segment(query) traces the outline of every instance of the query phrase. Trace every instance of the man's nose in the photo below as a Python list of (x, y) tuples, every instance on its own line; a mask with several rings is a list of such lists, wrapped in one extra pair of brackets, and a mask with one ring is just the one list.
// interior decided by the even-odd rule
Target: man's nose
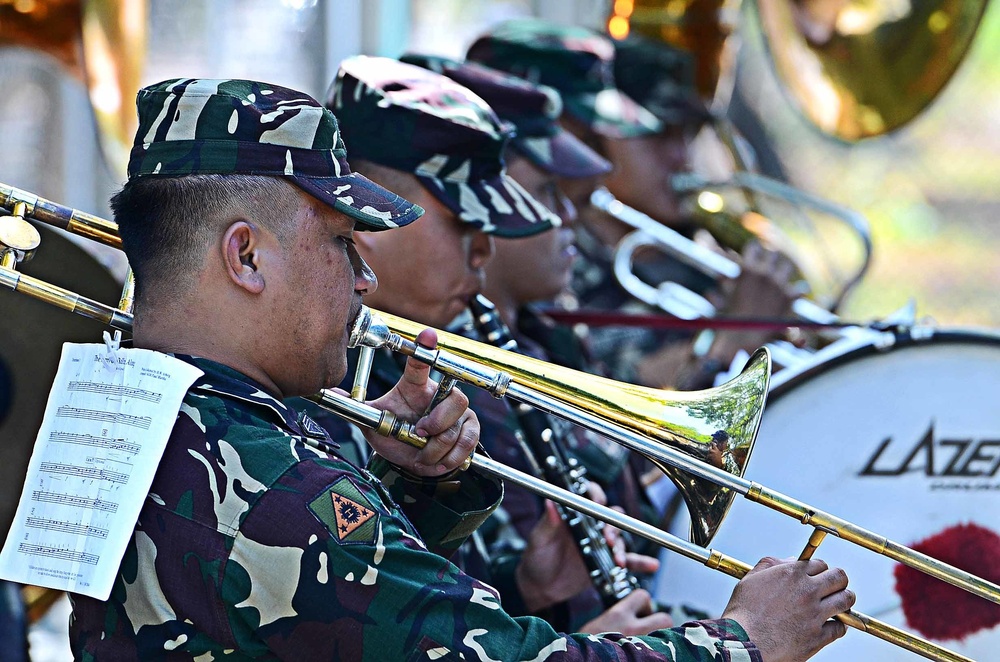
[(469, 245), (469, 258), (468, 263), (470, 268), (475, 270), (482, 269), (493, 257), (495, 250), (493, 237), (482, 232), (477, 231), (472, 234)]
[(352, 263), (354, 268), (355, 278), (355, 290), (364, 296), (371, 294), (377, 290), (378, 286), (377, 276), (371, 268), (359, 254), (355, 253), (352, 257)]

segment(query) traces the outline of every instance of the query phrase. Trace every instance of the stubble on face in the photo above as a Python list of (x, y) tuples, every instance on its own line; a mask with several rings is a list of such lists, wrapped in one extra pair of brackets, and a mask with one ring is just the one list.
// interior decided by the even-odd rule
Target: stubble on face
[(284, 343), (277, 342), (276, 357), (281, 364), (275, 371), (282, 375), (288, 394), (305, 395), (338, 384), (346, 373), (347, 367), (346, 355), (349, 326), (360, 307), (361, 295), (356, 291), (355, 266), (351, 256), (352, 247), (349, 242), (355, 222), (344, 215), (318, 202), (309, 201), (298, 208), (295, 229), (283, 244), (283, 271), (276, 276), (279, 281), (273, 295), (283, 300), (276, 300), (270, 322), (261, 333), (283, 336)]

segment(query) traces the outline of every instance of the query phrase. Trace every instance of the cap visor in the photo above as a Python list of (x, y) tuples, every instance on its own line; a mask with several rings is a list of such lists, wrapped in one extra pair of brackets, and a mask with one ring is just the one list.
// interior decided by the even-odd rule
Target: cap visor
[(663, 124), (675, 126), (680, 125), (700, 125), (711, 121), (715, 118), (705, 104), (694, 98), (684, 97), (676, 97), (668, 99), (652, 99), (646, 106)]
[(560, 224), (560, 218), (536, 200), (514, 180), (503, 174), (475, 182), (457, 182), (417, 175), (418, 180), (440, 201), (457, 215), (460, 221), (476, 226), (486, 233), (509, 238), (524, 237), (542, 232)]
[(352, 173), (341, 177), (319, 178), (296, 176), (290, 177), (291, 181), (310, 194), (335, 209), (356, 220), (360, 225), (359, 230), (370, 230), (377, 231), (405, 226), (420, 217), (424, 212), (423, 208), (388, 190), (358, 173)]
[(653, 134), (662, 130), (662, 124), (654, 115), (630, 98), (616, 89), (605, 89), (600, 92), (564, 96), (564, 108), (567, 113), (584, 122), (600, 135), (616, 138), (630, 138)]
[(574, 178), (596, 177), (609, 173), (612, 169), (612, 164), (569, 132), (561, 129), (552, 137), (515, 137), (511, 144), (514, 148), (542, 170), (561, 177)]

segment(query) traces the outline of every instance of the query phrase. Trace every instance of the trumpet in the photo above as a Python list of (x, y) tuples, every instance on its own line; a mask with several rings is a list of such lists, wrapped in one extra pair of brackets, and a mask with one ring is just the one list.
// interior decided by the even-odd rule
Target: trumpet
[[(741, 266), (729, 258), (699, 244), (641, 212), (619, 201), (605, 188), (598, 188), (591, 194), (590, 205), (635, 229), (619, 242), (614, 252), (613, 272), (620, 285), (636, 299), (682, 319), (710, 318), (716, 314), (715, 307), (707, 299), (675, 283), (666, 282), (653, 285), (640, 278), (633, 269), (635, 254), (642, 249), (654, 248), (713, 278), (737, 278), (741, 273)], [(837, 321), (837, 316), (826, 308), (806, 298), (800, 298), (793, 302), (792, 311), (798, 318), (809, 322), (832, 323)], [(859, 234), (865, 247), (865, 267), (853, 276), (838, 300), (862, 277), (871, 256), (871, 241), (866, 232)], [(860, 229), (868, 227), (862, 216), (850, 214), (851, 226)], [(737, 173), (744, 185), (758, 178), (750, 173)], [(765, 178), (759, 179), (769, 182), (768, 186), (785, 186)]]
[[(743, 478), (759, 424), (771, 370), (767, 350), (756, 351), (741, 376), (724, 385), (699, 392), (678, 393), (622, 384), (538, 361), (441, 331), (438, 349), (422, 348), (411, 339), (423, 328), (415, 323), (362, 308), (351, 331), (350, 345), (356, 347), (389, 348), (430, 364), (449, 377), (487, 389), (492, 395), (510, 397), (603, 434), (648, 457), (674, 479), (701, 527), (692, 527), (692, 543), (479, 455), (470, 456), (465, 464), (524, 487), (565, 506), (604, 521), (739, 579), (751, 566), (706, 547), (737, 493), (796, 518), (815, 529), (803, 557), (810, 555), (828, 532), (863, 546), (993, 602), (1000, 603), (1000, 586), (910, 549)], [(37, 233), (25, 219), (31, 216), (37, 220), (78, 218), (80, 213), (0, 184), (0, 205), (14, 213), (0, 219), (0, 285), (128, 332), (132, 328), (132, 316), (128, 311), (88, 299), (62, 288), (19, 273), (15, 266), (38, 247)], [(426, 440), (416, 435), (412, 424), (335, 391), (324, 391), (313, 397), (345, 419), (420, 447)], [(836, 616), (842, 622), (931, 659), (963, 661), (967, 658), (854, 610)], [(114, 223), (102, 222), (110, 239)]]

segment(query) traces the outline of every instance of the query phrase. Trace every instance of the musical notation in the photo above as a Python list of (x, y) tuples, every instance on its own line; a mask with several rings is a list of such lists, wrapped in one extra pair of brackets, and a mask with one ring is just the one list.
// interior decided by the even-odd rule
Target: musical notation
[(100, 559), (99, 555), (85, 552), (79, 552), (74, 550), (22, 543), (18, 547), (18, 551), (23, 553), (74, 562), (84, 563), (92, 565), (96, 565)]
[(162, 394), (144, 389), (118, 385), (106, 384), (91, 382), (71, 381), (68, 386), (68, 391), (82, 392), (86, 392), (117, 397), (121, 398), (126, 397), (148, 401), (154, 403), (159, 403), (162, 398)]
[(82, 524), (36, 517), (28, 517), (25, 522), (27, 527), (32, 528), (36, 528), (97, 538), (106, 539), (108, 534), (109, 529)]
[(108, 481), (114, 483), (127, 484), (129, 480), (129, 474), (96, 467), (89, 467), (52, 462), (42, 462), (39, 466), (40, 471), (46, 473), (59, 474), (89, 479)]
[(160, 353), (116, 346), (110, 343), (78, 345), (66, 342), (33, 452), (16, 514), (0, 554), (0, 579), (74, 592), (104, 600), (108, 598), (130, 539), (187, 389), (202, 372), (196, 367)]
[(118, 412), (87, 409), (64, 405), (57, 408), (57, 416), (65, 418), (74, 418), (129, 426), (148, 430), (152, 421), (149, 416), (134, 416)]
[(32, 492), (32, 501), (50, 503), (114, 513), (118, 511), (118, 504), (114, 502), (103, 500), (99, 498), (90, 498), (69, 494), (54, 492), (36, 490)]
[(75, 444), (103, 448), (110, 450), (122, 451), (131, 454), (138, 454), (142, 447), (137, 443), (131, 442), (124, 438), (115, 438), (99, 437), (94, 435), (61, 431), (53, 431), (49, 434), (49, 439), (54, 442)]

